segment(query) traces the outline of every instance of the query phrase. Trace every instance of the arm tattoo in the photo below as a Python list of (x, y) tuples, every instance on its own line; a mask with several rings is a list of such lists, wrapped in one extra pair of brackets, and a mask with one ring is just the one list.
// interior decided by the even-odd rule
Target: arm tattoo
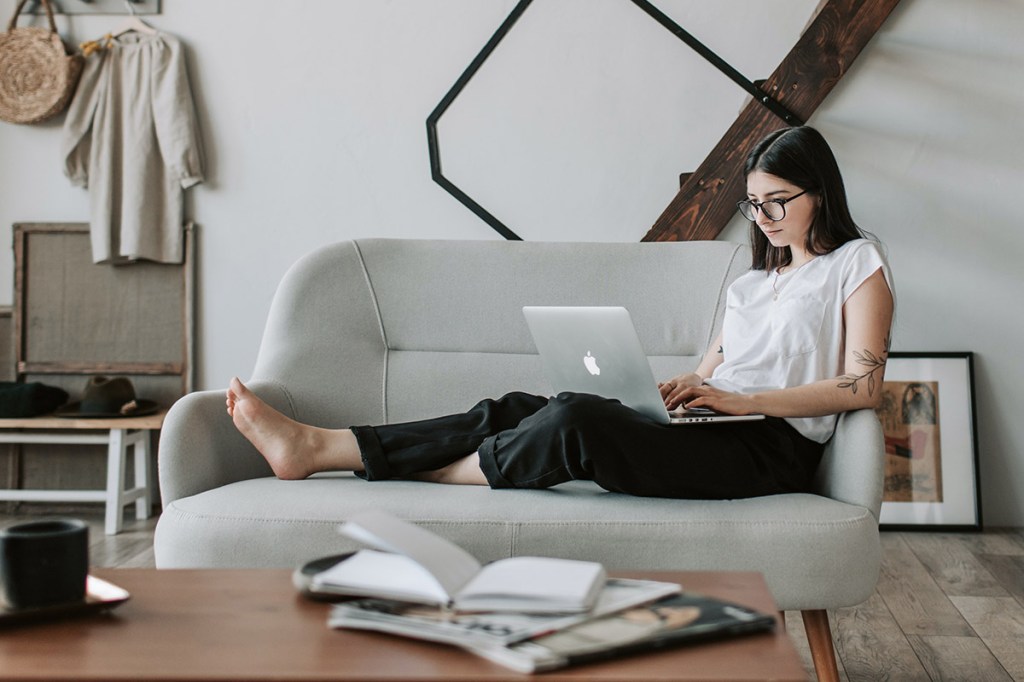
[(724, 353), (723, 346), (719, 346), (718, 350), (717, 351), (718, 354), (722, 354)]
[(849, 374), (842, 376), (838, 388), (849, 388), (855, 395), (858, 391), (859, 382), (866, 379), (867, 390), (869, 396), (874, 395), (877, 384), (875, 372), (884, 371), (891, 340), (887, 337), (884, 342), (884, 352), (878, 356), (866, 349), (861, 352), (853, 351), (857, 364), (864, 366), (868, 370), (861, 374)]

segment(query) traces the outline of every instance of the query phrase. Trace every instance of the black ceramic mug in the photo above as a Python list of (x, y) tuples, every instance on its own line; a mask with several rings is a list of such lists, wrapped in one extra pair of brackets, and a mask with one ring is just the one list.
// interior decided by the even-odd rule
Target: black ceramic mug
[(57, 519), (16, 524), (0, 531), (0, 597), (9, 609), (21, 609), (79, 602), (84, 600), (89, 566), (88, 549), (88, 526), (83, 521), (72, 519)]

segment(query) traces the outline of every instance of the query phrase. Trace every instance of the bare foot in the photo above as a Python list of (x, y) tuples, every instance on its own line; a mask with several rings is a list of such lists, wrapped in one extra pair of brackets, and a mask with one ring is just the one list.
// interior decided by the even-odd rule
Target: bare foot
[(362, 461), (353, 435), (348, 430), (338, 431), (318, 428), (295, 421), (268, 405), (252, 392), (236, 377), (231, 380), (226, 396), (227, 411), (236, 427), (256, 448), (265, 458), (278, 478), (288, 480), (304, 479), (317, 471), (362, 469)]

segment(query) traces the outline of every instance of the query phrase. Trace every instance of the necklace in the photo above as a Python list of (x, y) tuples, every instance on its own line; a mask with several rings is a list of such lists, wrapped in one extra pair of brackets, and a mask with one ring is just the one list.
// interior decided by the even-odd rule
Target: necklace
[[(781, 268), (776, 268), (774, 277), (771, 281), (771, 286), (773, 290), (773, 301), (777, 301), (780, 295), (781, 291), (778, 287), (778, 281), (781, 274)], [(802, 268), (814, 258), (812, 258), (800, 265), (788, 273), (791, 278)]]
[(777, 268), (775, 272), (774, 279), (770, 282), (773, 290), (773, 301), (777, 301), (780, 294), (780, 292), (777, 286), (778, 279), (780, 275), (780, 273)]

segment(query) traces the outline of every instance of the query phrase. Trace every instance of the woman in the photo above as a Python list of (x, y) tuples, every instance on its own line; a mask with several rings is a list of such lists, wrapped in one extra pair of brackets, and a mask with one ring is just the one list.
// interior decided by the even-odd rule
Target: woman
[(751, 221), (752, 269), (729, 286), (723, 329), (694, 373), (680, 375), (659, 385), (667, 408), (705, 407), (729, 414), (764, 413), (764, 420), (675, 427), (659, 424), (615, 401), (591, 395), (566, 393), (550, 398), (517, 393), (483, 401), (465, 413), (412, 423), (330, 430), (300, 424), (267, 406), (235, 377), (227, 393), (227, 410), (239, 430), (258, 448), (279, 478), (298, 479), (319, 471), (350, 470), (367, 479), (412, 478), (443, 483), (488, 485), (492, 487), (545, 488), (573, 479), (593, 480), (605, 489), (637, 495), (683, 498), (731, 498), (807, 490), (839, 412), (876, 406), (880, 398), (894, 303), (889, 270), (878, 244), (864, 236), (851, 217), (840, 172), (828, 144), (813, 127), (784, 128), (768, 136), (751, 151), (746, 162), (747, 199), (738, 203), (740, 212)]

